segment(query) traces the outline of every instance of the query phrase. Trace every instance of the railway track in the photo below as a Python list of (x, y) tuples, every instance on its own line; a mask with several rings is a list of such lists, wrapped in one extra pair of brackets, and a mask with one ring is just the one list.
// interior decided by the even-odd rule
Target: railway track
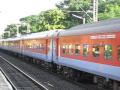
[(8, 80), (13, 88), (13, 90), (48, 90), (48, 89), (38, 82), (24, 72), (22, 71), (11, 63), (1, 56), (0, 57), (0, 67), (2, 68), (0, 68), (2, 72)]
[[(7, 55), (3, 53), (0, 52), (0, 55), (4, 56), (1, 58), (5, 57), (5, 59), (21, 69), (23, 71), (27, 73), (27, 75), (29, 75), (36, 80), (47, 88), (47, 89), (52, 90), (97, 90), (97, 88), (86, 86), (88, 85), (84, 85), (80, 84), (82, 85), (77, 85), (72, 83), (65, 80), (63, 79), (65, 78), (60, 78), (55, 75), (49, 73), (43, 70), (39, 70), (41, 69), (37, 67), (33, 67), (36, 65), (29, 64), (20, 59), (13, 57), (9, 55)], [(33, 89), (30, 89), (30, 90), (34, 90)], [(36, 90), (38, 89), (34, 89), (35, 90)]]

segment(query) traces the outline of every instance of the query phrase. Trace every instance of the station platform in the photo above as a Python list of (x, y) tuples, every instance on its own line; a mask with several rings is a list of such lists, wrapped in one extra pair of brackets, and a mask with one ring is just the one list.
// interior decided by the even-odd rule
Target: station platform
[(0, 90), (13, 90), (12, 87), (5, 77), (1, 71), (0, 72)]

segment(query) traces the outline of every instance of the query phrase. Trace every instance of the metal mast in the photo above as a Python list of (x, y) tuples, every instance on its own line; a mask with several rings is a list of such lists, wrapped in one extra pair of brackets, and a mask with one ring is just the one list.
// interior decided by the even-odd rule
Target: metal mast
[(93, 0), (93, 22), (97, 22), (98, 20), (98, 0)]

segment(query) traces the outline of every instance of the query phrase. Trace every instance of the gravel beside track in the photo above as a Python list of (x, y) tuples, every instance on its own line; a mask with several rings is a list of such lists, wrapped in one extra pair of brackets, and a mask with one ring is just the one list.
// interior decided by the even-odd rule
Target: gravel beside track
[(7, 62), (1, 57), (0, 58), (0, 68), (1, 70), (7, 78), (8, 80), (11, 84), (14, 90), (47, 90), (45, 88), (36, 83), (25, 75), (25, 74), (22, 73), (17, 69)]
[[(25, 62), (23, 62), (23, 60), (16, 58), (7, 54), (5, 54), (1, 52), (0, 51), (0, 56), (4, 57), (7, 60), (16, 66), (24, 72), (26, 73), (33, 78), (43, 85), (49, 90), (96, 90), (96, 88), (94, 88), (90, 89), (86, 84), (86, 89), (83, 85), (83, 87), (81, 86), (77, 86), (79, 85), (74, 84), (63, 79), (49, 73), (45, 71), (40, 69), (41, 68), (33, 67), (32, 65)], [(31, 90), (38, 90), (36, 89), (28, 89)], [(20, 77), (15, 77), (18, 78)], [(7, 72), (9, 72), (8, 70)], [(27, 90), (26, 88), (25, 90)]]

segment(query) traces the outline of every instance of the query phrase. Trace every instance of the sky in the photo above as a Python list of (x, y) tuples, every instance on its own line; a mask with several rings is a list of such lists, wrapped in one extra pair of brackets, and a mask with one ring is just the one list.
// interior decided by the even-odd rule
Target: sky
[(55, 4), (60, 2), (61, 1), (63, 0), (0, 0), (0, 34), (4, 32), (3, 31), (6, 27), (8, 25), (14, 23), (19, 23), (19, 19), (23, 17), (27, 17), (26, 16), (37, 14), (36, 15), (42, 11), (44, 11), (50, 9), (55, 8)]

